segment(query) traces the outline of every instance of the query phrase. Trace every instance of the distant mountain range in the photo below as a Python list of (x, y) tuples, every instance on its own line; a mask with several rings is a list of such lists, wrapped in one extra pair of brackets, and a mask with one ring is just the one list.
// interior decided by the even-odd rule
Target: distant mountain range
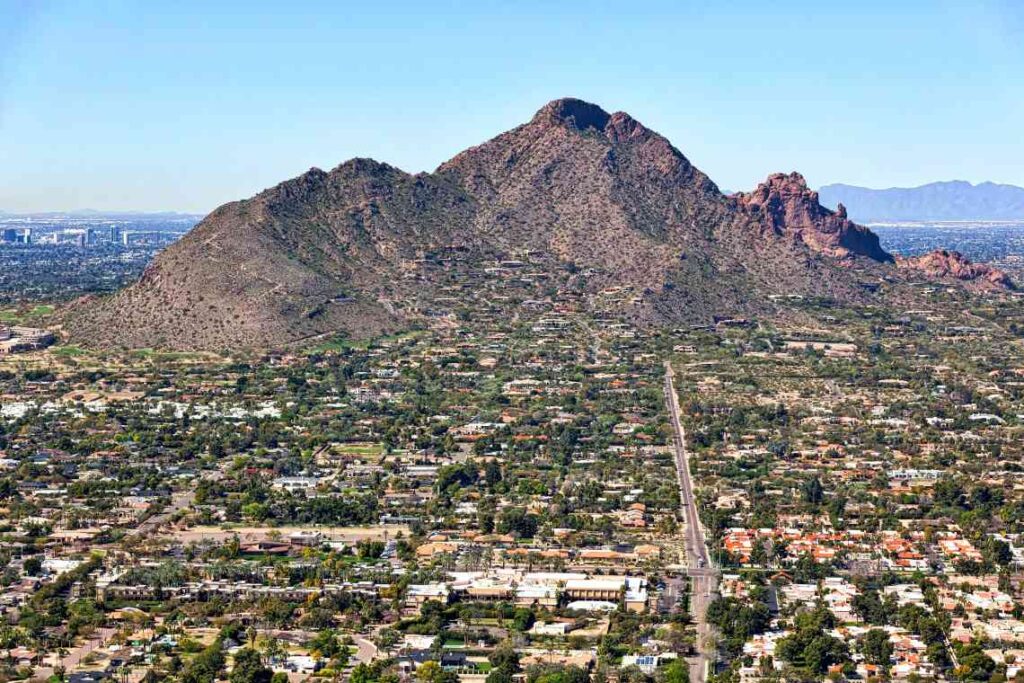
[(818, 194), (823, 205), (835, 209), (840, 203), (844, 205), (851, 219), (858, 222), (882, 222), (895, 221), (1024, 220), (1024, 187), (986, 182), (975, 185), (965, 181), (933, 182), (912, 188), (873, 189), (842, 184), (832, 184), (821, 187)]
[(58, 220), (62, 219), (81, 220), (134, 220), (141, 221), (164, 220), (200, 220), (204, 214), (195, 214), (170, 211), (151, 212), (135, 211), (106, 211), (87, 209), (68, 211), (22, 212), (11, 212), (0, 209), (0, 218), (28, 218), (44, 220)]
[(327, 172), (317, 168), (244, 200), (220, 206), (182, 239), (159, 254), (138, 282), (110, 297), (83, 299), (67, 313), (65, 330), (72, 341), (89, 345), (188, 349), (263, 348), (307, 341), (338, 332), (361, 338), (423, 322), (434, 314), (437, 297), (465, 299), (494, 263), (523, 256), (531, 259), (530, 278), (563, 286), (587, 301), (605, 301), (602, 293), (627, 291), (600, 304), (604, 313), (641, 325), (707, 324), (723, 318), (779, 314), (790, 297), (816, 297), (848, 303), (866, 302), (901, 284), (905, 270), (990, 290), (1013, 286), (996, 272), (974, 267), (955, 252), (902, 264), (881, 248), (877, 235), (849, 220), (844, 210), (826, 210), (800, 174), (774, 174), (751, 192), (727, 196), (666, 139), (623, 112), (611, 113), (579, 99), (560, 99), (541, 108), (530, 121), (453, 157), (432, 173), (411, 174), (372, 159), (352, 159)]

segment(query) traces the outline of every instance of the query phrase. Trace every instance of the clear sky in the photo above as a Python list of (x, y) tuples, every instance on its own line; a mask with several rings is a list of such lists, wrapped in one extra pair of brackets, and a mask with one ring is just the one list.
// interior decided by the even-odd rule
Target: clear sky
[(723, 188), (748, 189), (773, 170), (800, 170), (814, 186), (837, 181), (882, 188), (951, 179), (1024, 183), (1024, 2), (1016, 0), (668, 2), (470, 1), (278, 1), (100, 0), (92, 1), (0, 0), (0, 209), (19, 211), (106, 209), (206, 211), (317, 166), (328, 169), (353, 156), (370, 156), (410, 171), (431, 170), (453, 154), (524, 121), (549, 99), (574, 95), (630, 114), (668, 138)]

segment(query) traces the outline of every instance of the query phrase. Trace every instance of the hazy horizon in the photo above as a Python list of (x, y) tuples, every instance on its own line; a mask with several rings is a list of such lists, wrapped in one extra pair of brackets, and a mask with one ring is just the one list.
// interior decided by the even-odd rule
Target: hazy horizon
[[(205, 216), (217, 207), (213, 207), (206, 211), (182, 211), (170, 209), (137, 210), (125, 207), (105, 209), (101, 210), (88, 207), (67, 209), (18, 211), (12, 211), (0, 206), (0, 215), (17, 216), (32, 216), (65, 215), (79, 217), (87, 217), (92, 214), (102, 217), (112, 217), (120, 215), (129, 216), (149, 216), (165, 214), (187, 217)], [(828, 183), (821, 185), (818, 189), (824, 188), (828, 185), (854, 187), (861, 189), (875, 191), (912, 190), (931, 185), (967, 182), (975, 187), (985, 184), (991, 184), (1022, 189), (1023, 187), (1010, 184), (994, 183), (990, 181), (975, 183), (958, 179), (933, 181), (912, 187), (897, 187), (875, 188), (860, 186), (854, 186), (843, 183)], [(727, 194), (746, 190), (735, 190), (731, 188), (718, 187), (722, 193)], [(974, 219), (957, 219), (969, 221)]]
[(548, 100), (573, 95), (631, 115), (665, 136), (722, 188), (749, 190), (773, 171), (800, 171), (814, 187), (835, 183), (875, 188), (912, 187), (950, 178), (1024, 186), (1024, 143), (1018, 129), (1024, 110), (1024, 86), (1018, 76), (1024, 63), (1024, 9), (1000, 0), (963, 5), (955, 2), (862, 3), (840, 9), (806, 1), (774, 6), (745, 1), (726, 8), (653, 3), (624, 15), (608, 3), (574, 5), (458, 3), (435, 7), (403, 2), (379, 5), (316, 3), (278, 8), (229, 3), (213, 8), (189, 2), (168, 6), (113, 0), (92, 7), (62, 2), (15, 2), (0, 20), (0, 205), (14, 213), (83, 210), (205, 213), (226, 202), (244, 198), (315, 166), (328, 169), (352, 157), (368, 156), (411, 172), (428, 171), (459, 152), (526, 121)]

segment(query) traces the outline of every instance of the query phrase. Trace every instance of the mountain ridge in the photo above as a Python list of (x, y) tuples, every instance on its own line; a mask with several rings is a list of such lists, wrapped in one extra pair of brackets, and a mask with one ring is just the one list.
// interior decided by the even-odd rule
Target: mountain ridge
[(934, 182), (910, 188), (875, 189), (837, 183), (826, 185), (818, 189), (823, 205), (833, 207), (842, 202), (846, 207), (852, 219), (865, 222), (904, 221), (1000, 220), (1024, 220), (1024, 189), (1013, 185), (988, 182), (975, 184), (960, 180)]
[(160, 253), (138, 282), (111, 296), (82, 301), (65, 316), (66, 334), (78, 343), (105, 346), (148, 346), (186, 350), (278, 346), (331, 334), (370, 336), (405, 327), (422, 317), (441, 287), (434, 269), (439, 260), (465, 275), (517, 252), (540, 254), (554, 283), (570, 272), (573, 285), (592, 295), (609, 287), (627, 288), (635, 294), (610, 312), (639, 324), (703, 323), (724, 317), (778, 313), (775, 297), (789, 295), (825, 297), (848, 303), (866, 302), (894, 268), (872, 232), (821, 206), (801, 176), (773, 176), (755, 193), (728, 197), (665, 138), (623, 112), (612, 113), (579, 99), (565, 98), (547, 103), (527, 122), (455, 155), (432, 173), (411, 174), (375, 159), (351, 159), (326, 172), (315, 168), (246, 199), (220, 206), (180, 241)]

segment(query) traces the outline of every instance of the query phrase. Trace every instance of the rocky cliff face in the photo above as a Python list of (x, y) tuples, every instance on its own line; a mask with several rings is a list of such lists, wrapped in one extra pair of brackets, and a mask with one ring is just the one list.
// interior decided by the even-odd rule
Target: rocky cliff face
[(915, 271), (931, 279), (956, 280), (968, 284), (971, 288), (988, 291), (997, 290), (1015, 290), (1016, 286), (1005, 272), (986, 264), (973, 263), (958, 251), (939, 249), (917, 257), (899, 258), (897, 262), (900, 268)]
[(893, 257), (881, 248), (878, 237), (868, 229), (849, 221), (842, 203), (834, 213), (819, 204), (818, 194), (809, 188), (803, 176), (797, 173), (771, 175), (751, 193), (739, 193), (733, 196), (738, 204), (757, 219), (768, 230), (801, 242), (815, 252), (838, 258), (864, 256), (879, 262), (893, 262)]
[(631, 288), (636, 293), (618, 314), (640, 323), (706, 322), (722, 316), (751, 316), (776, 311), (771, 295), (804, 294), (852, 302), (868, 297), (852, 264), (869, 268), (891, 261), (871, 232), (822, 207), (799, 175), (774, 176), (752, 193), (729, 198), (667, 140), (624, 113), (610, 113), (582, 100), (562, 99), (546, 104), (530, 121), (462, 153), (429, 174), (412, 175), (374, 160), (354, 159), (328, 172), (315, 169), (246, 200), (221, 206), (180, 241), (160, 254), (140, 281), (113, 296), (82, 302), (68, 314), (65, 327), (72, 339), (81, 344), (196, 349), (278, 346), (340, 332), (363, 337), (405, 326), (409, 321), (393, 302), (429, 301), (437, 284), (421, 274), (409, 280), (406, 265), (426, 254), (456, 252), (466, 273), (496, 259), (528, 249), (586, 272), (585, 285), (591, 293), (609, 285)]

